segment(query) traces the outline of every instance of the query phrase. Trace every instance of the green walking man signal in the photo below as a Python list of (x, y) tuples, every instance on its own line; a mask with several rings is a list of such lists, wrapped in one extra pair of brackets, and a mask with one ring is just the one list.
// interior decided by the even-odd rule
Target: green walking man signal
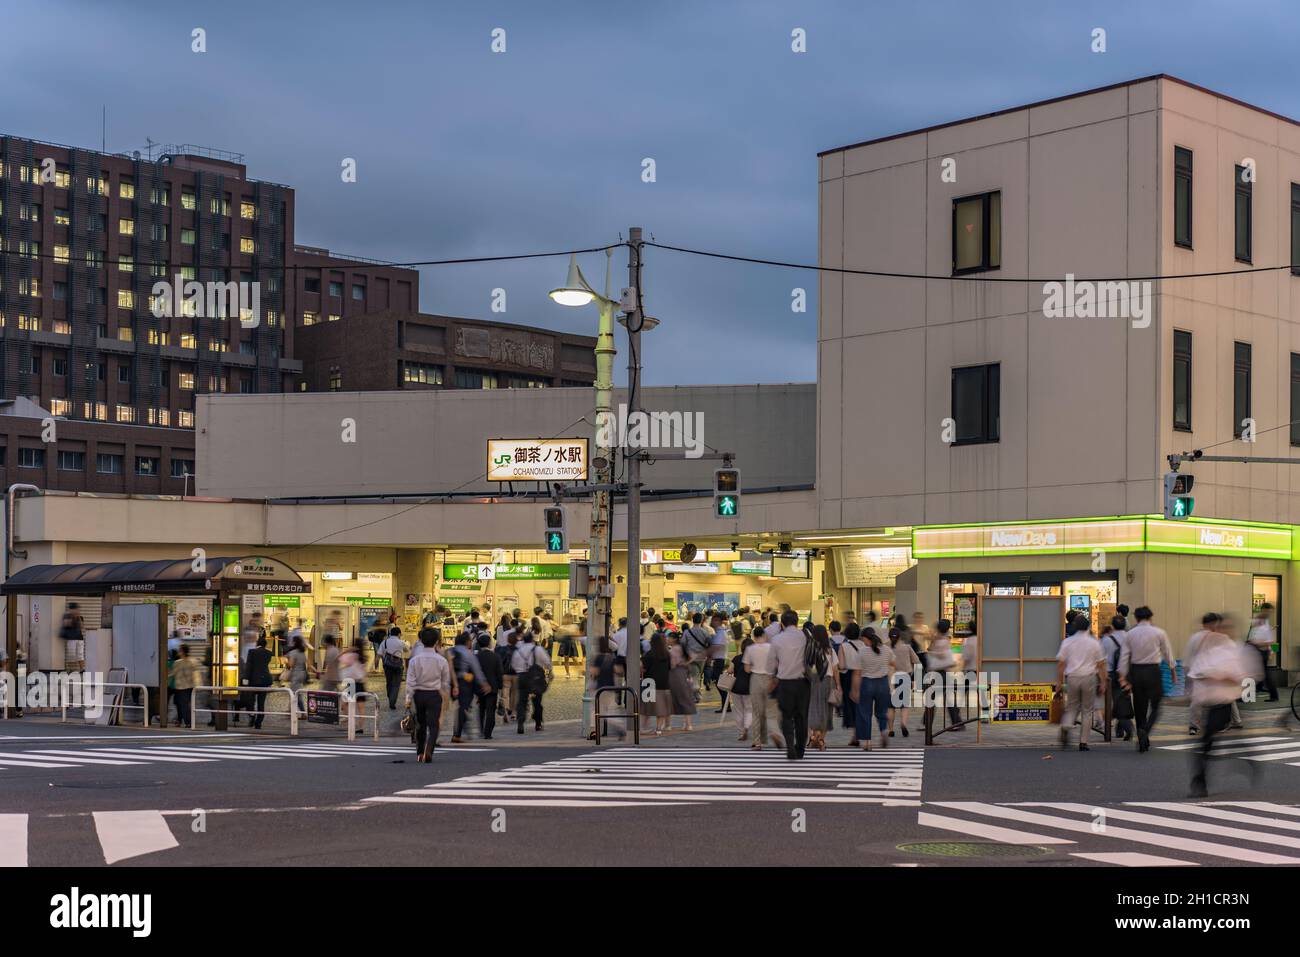
[(549, 506), (544, 509), (545, 541), (545, 551), (550, 554), (568, 553), (567, 536), (564, 510), (562, 506)]
[(740, 474), (738, 469), (732, 468), (715, 469), (714, 498), (714, 516), (720, 518), (733, 518), (738, 516), (740, 496)]
[(1170, 471), (1164, 475), (1164, 518), (1171, 520), (1183, 520), (1191, 517), (1194, 509), (1194, 499), (1191, 494), (1194, 483), (1194, 476)]

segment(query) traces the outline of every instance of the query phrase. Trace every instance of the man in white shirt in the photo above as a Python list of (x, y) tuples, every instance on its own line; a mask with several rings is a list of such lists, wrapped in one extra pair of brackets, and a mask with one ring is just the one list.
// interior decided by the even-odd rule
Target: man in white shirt
[(1162, 659), (1167, 660), (1172, 676), (1175, 672), (1174, 658), (1167, 633), (1150, 623), (1154, 613), (1148, 606), (1141, 606), (1133, 612), (1138, 623), (1127, 632), (1121, 653), (1119, 672), (1121, 685), (1133, 693), (1139, 752), (1149, 751), (1149, 735), (1156, 722), (1163, 693), (1160, 665)]
[(393, 626), (384, 640), (377, 649), (385, 677), (387, 694), (390, 710), (395, 710), (398, 692), (401, 685), (404, 659), (407, 653), (407, 646), (401, 635), (401, 627)]
[(1089, 629), (1087, 618), (1080, 616), (1077, 630), (1063, 641), (1058, 652), (1058, 686), (1066, 691), (1066, 703), (1061, 722), (1060, 739), (1062, 749), (1068, 747), (1069, 729), (1073, 726), (1076, 716), (1080, 719), (1079, 751), (1088, 751), (1087, 739), (1092, 728), (1098, 686), (1104, 696), (1108, 679), (1101, 645)]
[(444, 699), (452, 693), (451, 670), (446, 658), (436, 652), (438, 633), (435, 629), (425, 628), (420, 631), (419, 640), (424, 652), (412, 655), (408, 662), (406, 704), (414, 712), (417, 722), (416, 738), (418, 761), (422, 763), (431, 761), (437, 738)]
[(780, 618), (781, 631), (771, 640), (769, 663), (777, 683), (777, 697), (788, 760), (803, 759), (808, 735), (808, 711), (811, 688), (807, 675), (805, 660), (808, 638), (798, 626), (798, 616), (793, 610), (786, 610)]
[[(742, 664), (750, 675), (750, 700), (753, 736), (752, 750), (760, 750), (768, 736), (768, 722), (772, 683), (771, 652), (770, 640), (763, 630), (756, 630), (753, 635), (754, 643), (744, 652)], [(774, 745), (780, 748), (786, 747), (783, 739), (773, 731), (771, 738)]]
[(1275, 638), (1275, 633), (1270, 621), (1273, 605), (1266, 602), (1261, 605), (1251, 623), (1246, 641), (1261, 655), (1264, 687), (1269, 694), (1269, 700), (1275, 702), (1279, 700), (1278, 692), (1269, 669), (1270, 656)]
[[(542, 700), (552, 668), (551, 660), (545, 649), (535, 643), (535, 636), (530, 630), (523, 634), (523, 641), (516, 645), (512, 665), (516, 675), (517, 693), (517, 734), (523, 734), (530, 698), (533, 704), (535, 728), (538, 733), (544, 730)], [(534, 670), (534, 666), (541, 668), (540, 672)]]

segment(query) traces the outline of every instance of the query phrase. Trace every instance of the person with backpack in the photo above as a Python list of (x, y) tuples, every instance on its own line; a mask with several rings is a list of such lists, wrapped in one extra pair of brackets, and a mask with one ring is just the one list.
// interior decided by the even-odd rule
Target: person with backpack
[(1133, 706), (1130, 693), (1119, 685), (1118, 667), (1126, 632), (1126, 621), (1121, 615), (1114, 615), (1110, 624), (1104, 631), (1101, 640), (1112, 697), (1112, 717), (1116, 722), (1116, 735), (1122, 742), (1134, 737)]
[(529, 701), (532, 700), (535, 729), (538, 733), (544, 730), (542, 698), (547, 688), (551, 669), (551, 660), (545, 649), (540, 646), (541, 630), (540, 625), (524, 632), (522, 642), (517, 645), (511, 662), (516, 676), (517, 696), (516, 710), (517, 734), (525, 734), (524, 726), (528, 716)]
[(856, 622), (851, 621), (844, 627), (843, 638), (838, 648), (837, 657), (838, 671), (841, 683), (841, 713), (842, 726), (850, 730), (851, 736), (848, 747), (857, 747), (859, 743), (856, 727), (856, 715), (857, 705), (851, 694), (855, 673), (861, 669), (860, 657), (863, 647), (860, 628)]
[(476, 638), (476, 654), (487, 688), (480, 687), (477, 695), (479, 728), (481, 736), (484, 740), (491, 740), (495, 725), (497, 703), (503, 684), (503, 674), (501, 660), (490, 647), (491, 638), (486, 631), (481, 631)]
[[(871, 627), (864, 632), (850, 691), (850, 698), (855, 704), (855, 738), (864, 750), (872, 750), (873, 715), (881, 735), (881, 748), (888, 748), (887, 730), (891, 686), (895, 672), (893, 644), (883, 641)], [(891, 643), (903, 640), (897, 629), (891, 629)]]
[(381, 661), (386, 685), (386, 691), (390, 710), (395, 710), (397, 706), (397, 698), (402, 683), (404, 662), (407, 651), (406, 643), (401, 637), (401, 628), (393, 625), (384, 641), (377, 646), (377, 654)]
[(808, 724), (810, 740), (808, 745), (824, 752), (826, 748), (825, 736), (832, 724), (832, 713), (831, 696), (839, 687), (837, 656), (834, 650), (826, 626), (814, 624), (809, 645), (809, 653), (811, 664), (809, 671), (809, 705)]
[(458, 707), (456, 721), (451, 741), (455, 744), (463, 743), (466, 728), (469, 722), (469, 715), (478, 694), (488, 692), (490, 688), (473, 647), (479, 633), (462, 632), (456, 636), (451, 659), (453, 670), (458, 687)]
[(692, 623), (680, 638), (680, 648), (686, 659), (691, 677), (695, 679), (697, 689), (694, 700), (698, 700), (698, 688), (703, 683), (706, 665), (714, 639), (715, 631), (704, 624), (704, 615), (698, 612), (692, 616)]

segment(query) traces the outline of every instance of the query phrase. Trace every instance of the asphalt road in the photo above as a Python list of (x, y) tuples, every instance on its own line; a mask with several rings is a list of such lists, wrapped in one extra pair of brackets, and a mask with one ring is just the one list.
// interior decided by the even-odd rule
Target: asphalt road
[(653, 865), (758, 864), (1120, 866), (1158, 863), (1300, 865), (1300, 765), (1300, 736), (1279, 731), (1239, 733), (1238, 752), (1213, 761), (1209, 802), (1187, 801), (1188, 752), (1172, 748), (1188, 741), (1171, 735), (1144, 756), (1121, 744), (1097, 745), (1088, 753), (1027, 748), (896, 748), (867, 755), (841, 747), (793, 763), (771, 748), (757, 754), (718, 735), (672, 736), (640, 748), (601, 748), (541, 736), (440, 748), (432, 765), (418, 764), (405, 740), (358, 741), (168, 734), (68, 727), (19, 720), (0, 727), (0, 863), (7, 865), (414, 865), (451, 862), (480, 865)]

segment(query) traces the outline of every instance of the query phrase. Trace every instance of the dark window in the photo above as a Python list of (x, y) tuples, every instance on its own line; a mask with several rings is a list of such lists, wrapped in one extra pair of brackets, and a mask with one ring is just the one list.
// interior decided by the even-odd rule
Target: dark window
[(4, 466), (6, 463), (6, 447), (0, 445), (0, 466)]
[(1191, 151), (1181, 147), (1175, 147), (1174, 156), (1174, 203), (1175, 211), (1174, 240), (1177, 245), (1192, 248), (1192, 185), (1193, 155)]
[(38, 353), (30, 356), (24, 361), (20, 361), (20, 370), (27, 373), (39, 375), (41, 371), (41, 361)]
[(1293, 352), (1290, 356), (1290, 445), (1295, 446), (1300, 446), (1300, 355)]
[(343, 294), (343, 286), (342, 282), (329, 282), (329, 295), (332, 297), (341, 298)]
[(953, 203), (953, 220), (952, 253), (954, 274), (1000, 269), (1001, 212), (999, 191), (979, 195), (955, 199)]
[(952, 417), (955, 422), (955, 445), (998, 442), (1000, 437), (1000, 364), (985, 365), (952, 369)]
[(18, 466), (22, 468), (44, 469), (45, 465), (45, 450), (36, 448), (20, 448), (18, 456)]
[(159, 459), (156, 457), (136, 456), (136, 474), (142, 476), (157, 476), (159, 473)]
[(173, 458), (171, 461), (171, 477), (177, 479), (182, 479), (187, 475), (194, 476), (194, 460), (186, 459), (177, 459)]
[(239, 380), (239, 392), (242, 394), (249, 394), (253, 393), (253, 384), (250, 378), (246, 377), (241, 377)]
[(1245, 167), (1238, 165), (1234, 168), (1234, 252), (1236, 260), (1248, 263), (1252, 261), (1252, 203), (1253, 183), (1248, 177), (1254, 175)]
[(320, 293), (320, 279), (315, 277), (304, 277), (304, 291), (310, 293)]
[(124, 456), (121, 454), (103, 453), (98, 453), (96, 459), (96, 472), (104, 474), (122, 474), (124, 466)]
[(1192, 333), (1175, 329), (1174, 335), (1173, 380), (1173, 428), (1182, 431), (1191, 431), (1192, 395)]
[(1235, 437), (1240, 437), (1244, 430), (1243, 421), (1251, 417), (1251, 345), (1247, 343), (1234, 342), (1233, 406), (1234, 412), (1233, 433)]
[(355, 301), (365, 301), (365, 286), (362, 284), (353, 284), (351, 288), (351, 298)]
[(329, 373), (329, 391), (340, 391), (342, 386), (342, 379), (341, 370), (336, 366), (331, 366)]
[(130, 366), (122, 364), (117, 366), (117, 382), (123, 384), (129, 384), (132, 380), (132, 371)]
[(1300, 276), (1300, 184), (1292, 183), (1291, 188), (1291, 213), (1290, 217), (1291, 239), (1291, 259), (1292, 273)]
[(493, 389), (498, 388), (498, 380), (496, 374), (482, 370), (457, 368), (454, 380), (456, 388), (479, 389)]
[(60, 358), (56, 357), (52, 359), (52, 373), (56, 376), (66, 376), (67, 368), (67, 362), (66, 358)]
[(69, 471), (84, 472), (85, 468), (85, 453), (80, 451), (59, 451), (57, 461), (59, 471)]

